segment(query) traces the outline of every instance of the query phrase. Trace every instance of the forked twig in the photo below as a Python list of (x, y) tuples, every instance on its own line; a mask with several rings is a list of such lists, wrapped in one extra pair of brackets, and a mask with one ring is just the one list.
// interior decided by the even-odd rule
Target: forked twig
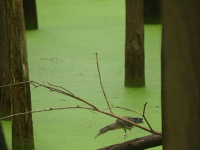
[(137, 111), (129, 109), (129, 108), (117, 106), (112, 105), (112, 108), (118, 108), (130, 111), (138, 114), (142, 116), (150, 129), (152, 132), (153, 134), (154, 132), (154, 131), (146, 118), (145, 113), (147, 102), (144, 104), (143, 113), (141, 113)]
[(106, 100), (108, 106), (111, 114), (113, 114), (113, 113), (108, 100), (105, 92), (102, 84), (101, 76), (99, 67), (98, 58), (98, 53), (94, 53), (96, 56), (96, 61), (98, 72), (100, 83), (104, 96)]
[(66, 91), (73, 96), (74, 96), (74, 94), (65, 88), (61, 86), (57, 86), (49, 83), (50, 82), (46, 82), (51, 86), (55, 86), (54, 87), (60, 88)]
[[(56, 86), (52, 84), (48, 83), (50, 86), (48, 86), (34, 81), (28, 81), (33, 83), (36, 84), (35, 87), (41, 87), (39, 86), (49, 89), (51, 91), (57, 92), (58, 93), (63, 94), (78, 100), (90, 106), (95, 109), (97, 109), (97, 107), (81, 98), (74, 95), (73, 93), (69, 92), (70, 91), (64, 88), (62, 88), (60, 86)], [(54, 88), (55, 87), (58, 87), (64, 90), (66, 91), (59, 90), (61, 89)], [(51, 87), (51, 86), (55, 86), (53, 87)], [(26, 82), (28, 82), (27, 80)]]
[(154, 131), (149, 123), (146, 118), (145, 113), (147, 102), (144, 104), (143, 114), (142, 115), (148, 126), (151, 130), (153, 134)]

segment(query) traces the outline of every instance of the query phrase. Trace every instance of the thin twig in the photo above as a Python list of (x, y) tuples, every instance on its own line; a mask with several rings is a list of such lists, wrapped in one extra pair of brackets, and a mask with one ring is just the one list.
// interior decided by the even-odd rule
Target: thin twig
[(105, 92), (103, 87), (101, 78), (99, 66), (98, 59), (98, 53), (94, 53), (96, 56), (96, 62), (99, 76), (100, 84), (105, 98), (108, 106), (111, 114), (113, 114), (113, 113), (108, 100)]
[(162, 135), (162, 133), (161, 132), (153, 131), (152, 130), (142, 126), (131, 121), (121, 117), (114, 114), (111, 114), (107, 112), (103, 111), (102, 113), (110, 116), (124, 121), (133, 125), (139, 128), (154, 134)]
[(57, 86), (49, 83), (50, 82), (46, 82), (51, 86), (52, 86), (60, 88), (66, 91), (72, 95), (74, 96), (74, 94), (65, 88), (61, 86)]
[[(26, 83), (31, 83), (35, 88), (39, 87), (43, 87), (49, 89), (51, 91), (52, 91), (66, 95), (78, 100), (81, 101), (86, 104), (94, 108), (95, 109), (97, 109), (97, 107), (90, 103), (76, 96), (72, 93), (67, 90), (68, 89), (62, 88), (62, 89), (66, 90), (65, 91), (63, 91), (52, 87), (50, 86), (45, 85), (32, 80), (28, 80), (30, 81), (27, 81), (16, 83), (11, 84), (2, 86), (0, 86), (1, 88), (4, 87), (12, 86)], [(48, 83), (48, 84), (53, 86), (56, 87), (55, 85)], [(64, 92), (66, 91), (68, 91), (67, 92)], [(70, 93), (66, 93), (68, 92), (69, 92)]]
[(144, 104), (143, 115), (145, 115), (145, 113), (147, 102)]
[(146, 108), (147, 102), (144, 104), (143, 113), (137, 112), (139, 111), (132, 110), (128, 108), (116, 106), (112, 105), (112, 108), (117, 108), (124, 109), (129, 111), (134, 112), (141, 115), (144, 119), (151, 131), (151, 133), (154, 133), (154, 131), (151, 126), (147, 119), (146, 120), (145, 111)]
[(117, 106), (112, 105), (111, 109), (112, 108), (117, 108), (126, 110), (137, 113), (137, 114), (142, 115), (143, 115), (143, 114), (137, 111), (129, 109), (129, 108)]
[[(70, 92), (71, 93), (68, 93), (64, 91), (54, 88), (50, 86), (47, 86), (43, 84), (37, 83), (39, 82), (31, 81), (32, 82), (46, 88), (50, 90), (51, 91), (52, 91), (63, 94), (78, 100), (81, 101), (86, 104), (94, 108), (95, 109), (97, 109), (97, 107), (90, 103), (76, 96)], [(65, 90), (69, 91), (66, 89), (65, 89)]]
[(2, 120), (16, 116), (24, 115), (29, 114), (41, 112), (50, 111), (58, 110), (67, 109), (77, 108), (90, 110), (97, 111), (93, 108), (78, 106), (72, 106), (70, 107), (65, 107), (51, 108), (51, 107), (48, 109), (39, 110), (31, 111), (20, 113), (15, 114), (7, 116), (0, 118), (0, 120)]
[(15, 83), (6, 85), (0, 86), (0, 88), (7, 87), (11, 86), (16, 85), (27, 83), (31, 82), (33, 81), (25, 81), (23, 82)]
[(152, 133), (154, 133), (154, 131), (151, 126), (147, 119), (146, 120), (145, 111), (146, 107), (147, 103), (147, 101), (144, 105), (143, 114), (142, 115), (147, 124), (150, 129), (151, 129)]
[(144, 104), (143, 113), (137, 112), (139, 111), (132, 110), (128, 108), (117, 106), (112, 105), (113, 107), (111, 108), (117, 108), (124, 109), (129, 111), (134, 112), (141, 115), (144, 119), (150, 129), (151, 129), (152, 133), (154, 133), (154, 131), (151, 126), (147, 119), (146, 118), (145, 113), (147, 102)]
[[(102, 110), (98, 113), (98, 114), (94, 112), (92, 111), (94, 110), (90, 110), (91, 112), (96, 114), (96, 116), (94, 116), (88, 127), (85, 127), (77, 130), (80, 130), (85, 129), (90, 127), (95, 117), (96, 117), (103, 112), (108, 109), (110, 108), (106, 108)], [(75, 131), (77, 131), (76, 129)]]
[(95, 114), (96, 115), (98, 114), (94, 112), (90, 110), (89, 109), (90, 112)]
[(93, 121), (96, 116), (94, 116), (92, 120), (91, 119), (90, 123), (88, 127), (86, 127), (79, 129), (73, 131), (75, 131), (84, 130), (82, 129), (90, 128)]

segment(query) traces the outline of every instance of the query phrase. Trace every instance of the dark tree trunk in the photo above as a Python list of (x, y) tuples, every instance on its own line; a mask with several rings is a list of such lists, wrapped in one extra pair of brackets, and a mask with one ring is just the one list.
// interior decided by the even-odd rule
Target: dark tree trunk
[[(1, 124), (1, 121), (0, 123), (0, 150), (7, 150), (6, 142), (5, 141), (3, 131)], [(1, 4), (1, 3), (0, 2), (0, 4)]]
[(125, 86), (130, 87), (140, 87), (145, 86), (144, 64), (144, 30), (143, 11), (143, 0), (126, 0), (126, 35), (125, 54)]
[(24, 15), (25, 19), (25, 26), (26, 30), (31, 30), (38, 29), (37, 13), (36, 6), (36, 1), (34, 0), (23, 0)]
[(200, 71), (200, 31), (199, 27), (200, 21), (200, 11), (199, 7), (200, 5), (200, 1), (194, 0), (186, 1), (188, 0), (163, 0), (162, 6), (163, 22), (163, 34), (162, 57), (162, 111), (163, 119), (162, 117), (163, 131), (163, 150), (200, 150), (200, 145), (199, 143), (200, 139)]
[(157, 24), (161, 23), (160, 6), (161, 0), (144, 0), (144, 23), (147, 24)]
[[(10, 52), (7, 47), (7, 35), (6, 31), (7, 31), (6, 17), (5, 10), (4, 6), (5, 2), (4, 0), (0, 0), (0, 86), (2, 85), (6, 85), (11, 83), (10, 76), (11, 72), (10, 71), (10, 65), (9, 58)], [(0, 117), (7, 116), (11, 114), (11, 96), (10, 87), (5, 87), (7, 88), (0, 88)], [(9, 118), (8, 120), (10, 120)]]
[[(25, 81), (29, 80), (28, 65), (27, 58), (26, 39), (25, 32), (24, 17), (23, 13), (22, 0), (5, 0), (5, 6), (4, 4), (5, 9), (7, 26), (7, 36), (8, 34), (7, 41), (7, 47), (10, 54), (10, 61), (11, 79), (11, 83), (16, 83)], [(12, 127), (13, 149), (15, 150), (34, 150), (33, 130), (32, 121), (32, 114), (28, 114), (23, 116), (17, 116), (12, 118)], [(14, 114), (22, 112), (26, 112), (31, 110), (31, 103), (30, 90), (29, 83), (26, 84), (13, 86), (11, 87), (12, 101), (12, 113)]]

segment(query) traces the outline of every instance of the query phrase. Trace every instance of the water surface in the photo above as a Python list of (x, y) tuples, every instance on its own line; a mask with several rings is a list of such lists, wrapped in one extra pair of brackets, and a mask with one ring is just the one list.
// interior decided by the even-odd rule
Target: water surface
[[(100, 87), (94, 52), (98, 52), (99, 56), (99, 62), (103, 85), (109, 101), (111, 104), (129, 108), (142, 112), (144, 103), (148, 101), (146, 112), (147, 117), (154, 130), (161, 131), (160, 74), (160, 55), (161, 29), (161, 25), (145, 25), (145, 67), (146, 87), (142, 88), (128, 88), (124, 87), (124, 70), (125, 26), (125, 6), (124, 1), (120, 0), (83, 0), (41, 0), (37, 2), (39, 26), (39, 30), (31, 31), (27, 31), (28, 52), (30, 75), (30, 79), (43, 83), (49, 82), (53, 84), (63, 86), (78, 96), (103, 109), (107, 107), (106, 102)], [(71, 109), (69, 110), (63, 110), (33, 114), (33, 118), (35, 145), (36, 150), (64, 150), (68, 149), (85, 150), (96, 149), (120, 142), (124, 139), (118, 137), (125, 132), (121, 130), (112, 131), (94, 139), (100, 128), (114, 122), (116, 119), (103, 115), (96, 115), (86, 110)], [(54, 107), (77, 106), (75, 105), (85, 106), (83, 103), (63, 95), (51, 92), (47, 89), (39, 88), (33, 89), (33, 86), (31, 91), (32, 99), (32, 109), (37, 110)], [(10, 122), (3, 122), (4, 131), (9, 149), (11, 150), (11, 126)], [(133, 134), (129, 135), (127, 140), (149, 135), (149, 133), (138, 128), (133, 128)], [(114, 113), (121, 116), (140, 116), (124, 110), (114, 109)], [(82, 128), (88, 127), (94, 116), (96, 116), (89, 128), (83, 129)], [(160, 146), (151, 150), (162, 150)]]

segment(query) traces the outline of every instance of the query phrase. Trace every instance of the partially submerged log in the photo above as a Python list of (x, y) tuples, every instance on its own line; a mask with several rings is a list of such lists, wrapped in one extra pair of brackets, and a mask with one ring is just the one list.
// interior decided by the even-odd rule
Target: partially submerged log
[(139, 138), (125, 142), (119, 144), (113, 145), (106, 147), (98, 149), (99, 150), (141, 150), (150, 148), (162, 145), (162, 136), (160, 135), (151, 135), (147, 136)]

